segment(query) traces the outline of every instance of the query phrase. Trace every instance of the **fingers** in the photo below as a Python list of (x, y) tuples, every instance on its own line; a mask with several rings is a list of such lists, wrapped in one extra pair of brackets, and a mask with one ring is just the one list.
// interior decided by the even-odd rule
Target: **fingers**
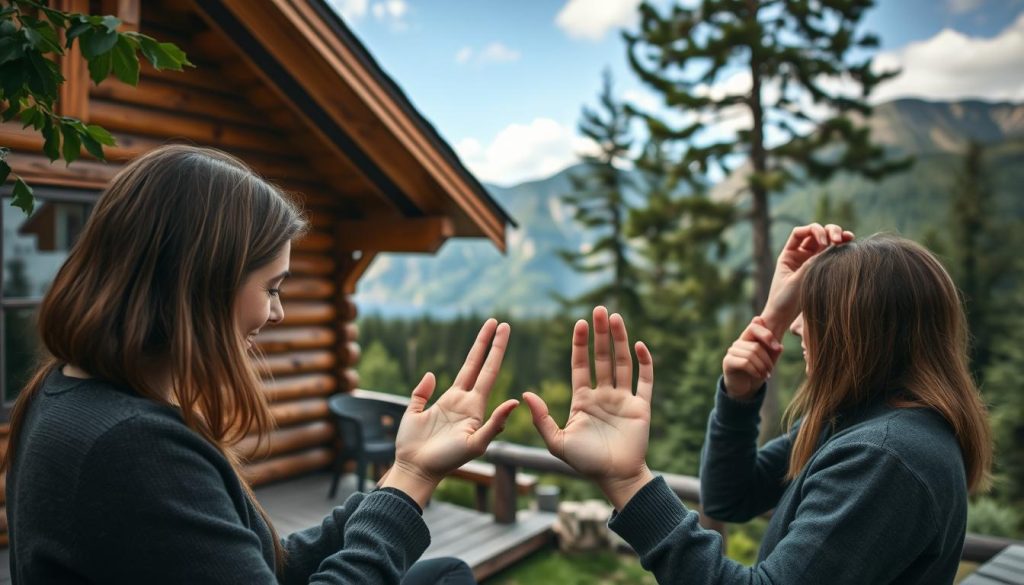
[(474, 452), (482, 454), (493, 439), (504, 429), (508, 418), (513, 410), (519, 405), (519, 401), (515, 399), (511, 399), (504, 402), (496, 408), (489, 419), (475, 432), (469, 437), (470, 447)]
[(556, 421), (550, 416), (548, 408), (545, 402), (537, 394), (530, 392), (524, 392), (523, 397), (531, 412), (533, 423), (551, 453), (558, 457), (562, 457), (563, 453), (562, 447), (557, 440), (560, 429)]
[(637, 342), (635, 348), (639, 369), (636, 395), (649, 403), (652, 399), (654, 378), (653, 358), (649, 350), (643, 342)]
[(584, 320), (578, 320), (574, 326), (572, 343), (571, 360), (571, 381), (573, 390), (591, 387), (590, 365), (588, 356), (589, 332), (588, 323)]
[(802, 246), (805, 250), (812, 244), (816, 244), (815, 247), (819, 246), (823, 247), (828, 245), (828, 238), (826, 230), (818, 223), (813, 223), (807, 225), (795, 227), (791, 233), (786, 245), (786, 250), (799, 250)]
[(767, 326), (762, 317), (758, 316), (753, 318), (751, 322), (743, 332), (740, 337), (741, 340), (758, 342), (773, 353), (781, 352), (782, 346), (770, 329)]
[(609, 323), (607, 309), (602, 306), (597, 306), (593, 312), (594, 336), (594, 357), (596, 386), (613, 386), (613, 370), (609, 337)]
[(510, 326), (506, 323), (502, 323), (497, 326), (490, 350), (483, 366), (473, 388), (475, 390), (481, 391), (485, 396), (489, 393), (499, 373), (510, 335)]
[(488, 348), (497, 327), (497, 321), (493, 318), (487, 320), (483, 325), (467, 357), (452, 386), (466, 390), (473, 388)]
[(763, 378), (769, 377), (773, 368), (773, 362), (765, 349), (758, 342), (737, 341), (728, 350), (727, 355), (751, 363), (756, 371), (758, 377)]
[(431, 372), (427, 372), (414, 389), (412, 393), (408, 411), (414, 413), (419, 413), (423, 411), (434, 391), (436, 386), (436, 380), (434, 376)]
[(632, 389), (632, 370), (633, 366), (626, 328), (622, 316), (616, 313), (611, 315), (609, 319), (614, 351), (614, 374), (615, 388)]

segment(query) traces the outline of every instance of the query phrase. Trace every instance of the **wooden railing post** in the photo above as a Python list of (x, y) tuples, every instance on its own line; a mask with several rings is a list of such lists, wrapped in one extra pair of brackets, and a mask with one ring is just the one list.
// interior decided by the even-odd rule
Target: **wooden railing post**
[(493, 510), (496, 522), (500, 524), (513, 524), (516, 519), (517, 496), (516, 481), (517, 467), (506, 463), (497, 462), (495, 466)]

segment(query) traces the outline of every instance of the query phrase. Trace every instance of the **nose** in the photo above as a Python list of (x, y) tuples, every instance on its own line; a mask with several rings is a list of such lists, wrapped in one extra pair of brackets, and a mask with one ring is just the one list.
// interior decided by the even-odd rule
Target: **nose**
[(283, 307), (279, 299), (280, 298), (275, 298), (271, 305), (271, 309), (268, 321), (273, 324), (279, 324), (284, 318), (284, 314)]
[(803, 334), (803, 327), (804, 323), (802, 313), (800, 313), (792, 323), (789, 328), (791, 332), (798, 336), (802, 338)]

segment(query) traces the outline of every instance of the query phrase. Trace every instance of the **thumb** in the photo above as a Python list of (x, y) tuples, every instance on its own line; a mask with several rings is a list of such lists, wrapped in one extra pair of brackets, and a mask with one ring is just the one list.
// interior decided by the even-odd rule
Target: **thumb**
[(550, 416), (548, 407), (544, 401), (537, 394), (530, 392), (524, 392), (523, 397), (531, 412), (533, 423), (551, 453), (560, 458), (562, 457), (562, 449), (561, 445), (557, 445), (557, 437), (561, 430), (555, 420)]
[(475, 432), (470, 436), (470, 446), (479, 453), (483, 453), (492, 440), (504, 429), (507, 420), (513, 410), (519, 405), (519, 400), (511, 399), (496, 407), (490, 418)]
[(427, 372), (414, 389), (412, 393), (408, 411), (415, 414), (422, 412), (425, 408), (436, 387), (436, 380), (434, 376), (431, 372)]

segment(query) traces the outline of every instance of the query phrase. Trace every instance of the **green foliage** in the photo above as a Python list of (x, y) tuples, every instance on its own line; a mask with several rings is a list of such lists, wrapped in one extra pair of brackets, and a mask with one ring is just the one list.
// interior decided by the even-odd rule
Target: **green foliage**
[(546, 583), (556, 583), (560, 585), (619, 585), (634, 584), (641, 585), (657, 583), (654, 576), (643, 569), (635, 555), (622, 555), (606, 551), (566, 555), (547, 549), (532, 555), (490, 578), (486, 581), (487, 585), (530, 585)]
[(610, 311), (633, 315), (642, 315), (643, 307), (636, 294), (637, 276), (630, 257), (625, 225), (630, 207), (625, 194), (629, 176), (617, 167), (627, 158), (631, 140), (629, 129), (630, 121), (623, 105), (613, 98), (611, 74), (606, 71), (600, 99), (601, 111), (584, 108), (579, 127), (581, 133), (595, 142), (600, 150), (598, 154), (584, 156), (585, 173), (570, 176), (573, 192), (562, 197), (563, 201), (575, 209), (575, 221), (588, 229), (595, 237), (588, 250), (560, 250), (561, 258), (575, 270), (582, 273), (609, 273), (609, 281), (575, 298), (563, 300), (567, 307), (583, 307), (588, 309), (601, 304), (607, 305)]
[[(44, 141), (43, 151), (52, 162), (62, 158), (68, 165), (78, 158), (83, 147), (94, 157), (104, 161), (103, 147), (116, 144), (111, 134), (99, 126), (85, 124), (76, 118), (60, 115), (56, 108), (60, 86), (65, 82), (56, 59), (67, 54), (77, 39), (83, 57), (87, 61), (92, 80), (98, 85), (112, 73), (122, 82), (137, 85), (139, 77), (139, 52), (158, 69), (182, 70), (183, 66), (193, 66), (182, 51), (171, 43), (161, 43), (150, 37), (133, 31), (119, 33), (120, 20), (112, 16), (99, 16), (55, 10), (36, 0), (7, 0), (7, 5), (0, 10), (0, 101), (9, 105), (0, 118), (6, 122), (18, 117), (26, 128), (31, 127), (42, 134)], [(30, 215), (35, 205), (32, 190), (20, 177), (16, 177), (12, 204)], [(6, 159), (9, 149), (0, 147), (0, 183), (10, 175), (11, 169)], [(60, 42), (62, 31), (65, 43)]]
[(1024, 529), (1022, 529), (1022, 521), (1024, 517), (1016, 506), (1010, 506), (1002, 504), (991, 498), (981, 497), (970, 503), (968, 511), (967, 532), (1009, 538), (1019, 539), (1024, 537)]
[(361, 388), (390, 393), (407, 394), (411, 392), (412, 387), (407, 387), (402, 375), (398, 362), (388, 354), (387, 350), (380, 341), (374, 340), (361, 356), (359, 363), (360, 384)]

